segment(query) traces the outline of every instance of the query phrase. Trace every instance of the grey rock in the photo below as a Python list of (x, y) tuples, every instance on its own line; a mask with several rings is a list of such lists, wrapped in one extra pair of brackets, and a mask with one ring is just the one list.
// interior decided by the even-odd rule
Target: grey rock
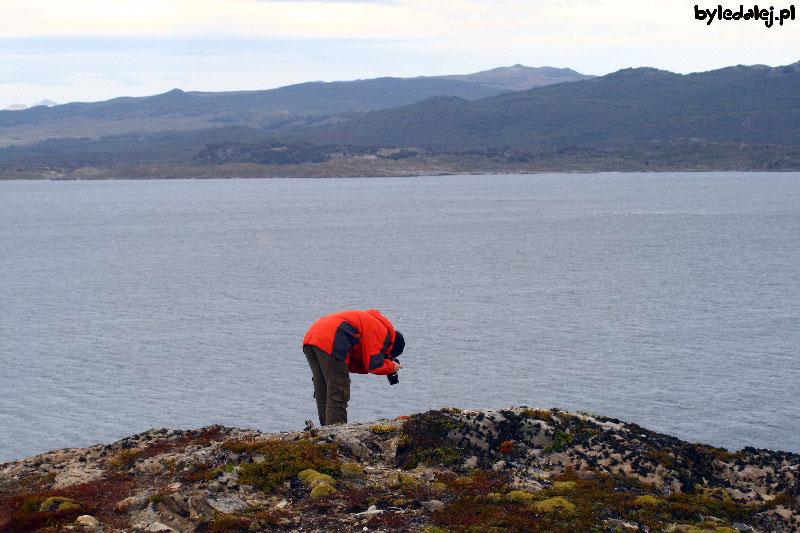
[(221, 493), (211, 496), (206, 500), (209, 505), (220, 512), (230, 514), (247, 507), (247, 503), (241, 498), (235, 495), (224, 493)]
[(189, 518), (192, 520), (203, 519), (207, 519), (212, 517), (214, 513), (214, 509), (209, 505), (204, 497), (200, 496), (195, 496), (190, 498), (188, 504)]
[(188, 515), (188, 512), (182, 509), (177, 509), (173, 510), (174, 506), (173, 501), (166, 499), (162, 502), (156, 503), (154, 507), (159, 517), (159, 522), (168, 526), (173, 530), (182, 533), (193, 533), (196, 525), (180, 515), (184, 514)]
[(500, 471), (505, 469), (507, 465), (506, 461), (504, 460), (500, 460), (492, 466), (492, 470), (495, 471)]
[(221, 475), (218, 479), (219, 482), (226, 485), (230, 487), (238, 485), (239, 474), (235, 472), (228, 472), (230, 473), (225, 473)]
[(161, 522), (161, 518), (154, 508), (152, 502), (143, 510), (135, 514), (132, 519), (131, 524), (134, 529), (140, 529), (149, 532), (164, 532), (175, 531), (173, 528)]
[(439, 500), (430, 500), (428, 501), (422, 502), (422, 506), (427, 510), (432, 512), (440, 510), (445, 507), (445, 503)]
[(350, 452), (354, 456), (360, 459), (367, 459), (370, 455), (369, 449), (359, 439), (351, 437), (345, 437), (339, 440), (339, 444)]

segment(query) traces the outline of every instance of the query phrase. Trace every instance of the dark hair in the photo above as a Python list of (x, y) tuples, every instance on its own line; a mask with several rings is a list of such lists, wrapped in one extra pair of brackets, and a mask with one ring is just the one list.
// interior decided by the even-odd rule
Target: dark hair
[(405, 343), (403, 335), (399, 331), (395, 330), (395, 338), (393, 346), (391, 352), (391, 356), (396, 357), (402, 354), (404, 349)]

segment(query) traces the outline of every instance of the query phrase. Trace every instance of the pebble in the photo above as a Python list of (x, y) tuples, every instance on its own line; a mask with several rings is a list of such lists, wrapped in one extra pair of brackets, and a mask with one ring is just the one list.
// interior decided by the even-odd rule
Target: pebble
[(81, 515), (74, 521), (78, 524), (87, 528), (94, 528), (99, 525), (99, 521), (94, 517), (90, 515)]
[(354, 516), (361, 518), (370, 518), (384, 513), (384, 511), (379, 509), (374, 505), (371, 505), (366, 511), (359, 513), (354, 513)]

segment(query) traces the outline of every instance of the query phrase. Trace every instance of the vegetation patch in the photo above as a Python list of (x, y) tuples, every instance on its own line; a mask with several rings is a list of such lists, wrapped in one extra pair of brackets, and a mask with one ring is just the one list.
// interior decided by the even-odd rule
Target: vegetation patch
[(464, 422), (458, 418), (458, 411), (451, 409), (441, 409), (413, 415), (403, 423), (401, 430), (401, 437), (397, 452), (398, 463), (404, 468), (414, 468), (420, 463), (434, 464), (449, 466), (459, 461), (462, 456), (461, 450), (447, 439), (448, 433), (453, 430), (464, 426)]
[(376, 424), (369, 428), (370, 432), (377, 435), (384, 435), (393, 434), (399, 431), (400, 427), (396, 425), (386, 425)]
[(657, 487), (619, 475), (582, 472), (579, 476), (575, 471), (569, 470), (555, 478), (551, 488), (537, 492), (530, 492), (511, 488), (498, 473), (484, 473), (474, 476), (475, 484), (459, 486), (454, 475), (440, 477), (447, 485), (451, 496), (444, 509), (432, 514), (433, 525), (453, 532), (494, 531), (570, 532), (577, 531), (611, 531), (607, 520), (618, 520), (639, 525), (651, 531), (662, 531), (665, 524), (676, 524), (685, 529), (701, 527), (707, 517), (714, 517), (716, 529), (728, 527), (734, 522), (752, 522), (753, 509), (727, 498), (722, 490), (700, 490), (691, 494), (675, 494), (663, 499)]
[(338, 492), (331, 484), (325, 483), (321, 483), (313, 488), (310, 493), (310, 498), (313, 499), (324, 498), (332, 495)]
[(565, 431), (560, 429), (556, 429), (553, 436), (553, 443), (543, 449), (543, 453), (562, 452), (573, 442), (573, 437)]
[(224, 427), (216, 425), (198, 430), (181, 432), (183, 433), (177, 438), (170, 438), (158, 439), (148, 444), (142, 451), (142, 457), (153, 457), (170, 452), (179, 452), (192, 445), (206, 447), (225, 438), (226, 431)]
[(302, 471), (297, 476), (309, 485), (314, 486), (324, 483), (331, 485), (335, 485), (335, 480), (329, 475), (320, 473), (315, 470), (311, 469), (307, 469)]
[(136, 448), (138, 449), (122, 449), (117, 454), (110, 462), (111, 467), (120, 471), (126, 471), (133, 467), (137, 460), (143, 457), (143, 450)]
[(24, 493), (0, 498), (0, 517), (7, 517), (6, 519), (0, 518), (0, 531), (19, 532), (39, 531), (45, 528), (59, 530), (76, 519), (79, 515), (88, 514), (101, 517), (114, 515), (113, 506), (116, 502), (127, 496), (134, 482), (128, 477), (115, 474), (103, 479), (76, 485), (63, 489)]
[(212, 519), (205, 523), (208, 533), (215, 533), (242, 532), (262, 531), (278, 524), (280, 519), (285, 513), (281, 511), (272, 510), (268, 510), (260, 508), (249, 508), (249, 509), (233, 514), (224, 513), (215, 511)]
[(339, 463), (336, 458), (336, 446), (332, 444), (318, 444), (308, 440), (287, 441), (277, 440), (271, 440), (254, 443), (225, 442), (225, 446), (229, 449), (243, 451), (248, 450), (252, 453), (257, 453), (264, 456), (265, 460), (261, 463), (243, 464), (240, 471), (240, 482), (254, 487), (260, 490), (271, 490), (283, 481), (295, 477), (301, 472), (308, 469), (314, 470), (321, 474), (338, 475), (340, 471)]

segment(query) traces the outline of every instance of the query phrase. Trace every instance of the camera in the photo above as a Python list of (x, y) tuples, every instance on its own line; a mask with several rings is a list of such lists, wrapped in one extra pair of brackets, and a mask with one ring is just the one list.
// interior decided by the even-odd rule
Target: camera
[[(395, 385), (399, 383), (399, 377), (397, 372), (395, 372), (386, 376), (388, 380), (390, 385)], [(395, 358), (390, 359), (395, 362), (399, 363), (399, 360)]]

